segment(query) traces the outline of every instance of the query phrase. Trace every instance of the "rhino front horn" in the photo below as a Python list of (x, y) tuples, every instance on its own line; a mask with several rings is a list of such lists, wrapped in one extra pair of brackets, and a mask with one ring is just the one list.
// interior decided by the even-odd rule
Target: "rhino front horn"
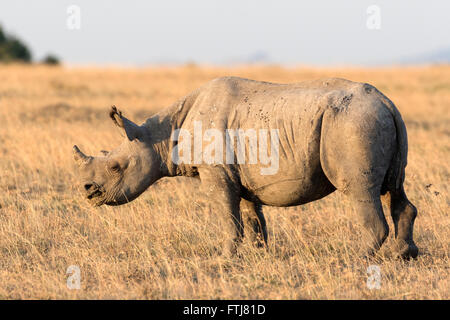
[(91, 157), (86, 156), (83, 152), (81, 152), (79, 148), (75, 145), (74, 144), (73, 151), (74, 158), (77, 164), (80, 165), (86, 164), (90, 161)]

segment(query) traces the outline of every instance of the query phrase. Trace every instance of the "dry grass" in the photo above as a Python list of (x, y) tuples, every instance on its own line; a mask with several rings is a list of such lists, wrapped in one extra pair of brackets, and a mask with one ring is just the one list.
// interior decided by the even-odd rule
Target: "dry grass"
[[(448, 193), (450, 141), (450, 67), (371, 69), (285, 69), (277, 67), (205, 68), (190, 66), (174, 68), (124, 69), (70, 69), (34, 66), (0, 66), (0, 298), (165, 299), (253, 298), (258, 299), (449, 299), (449, 200)], [(357, 253), (360, 228), (354, 223), (356, 214), (346, 197), (336, 192), (323, 200), (296, 208), (264, 208), (269, 226), (270, 249), (266, 252), (244, 243), (242, 257), (227, 261), (219, 256), (225, 237), (215, 216), (201, 201), (202, 195), (193, 196), (197, 188), (182, 178), (163, 179), (132, 203), (119, 207), (91, 208), (80, 195), (70, 148), (77, 142), (85, 152), (96, 155), (100, 149), (112, 149), (120, 143), (121, 136), (106, 115), (111, 103), (120, 106), (128, 116), (139, 122), (210, 79), (224, 75), (235, 75), (276, 82), (292, 82), (328, 76), (337, 76), (373, 84), (391, 98), (401, 111), (408, 128), (410, 147), (406, 187), (407, 194), (419, 211), (415, 229), (415, 240), (421, 250), (418, 260), (406, 262), (382, 256), (374, 262), (361, 259)], [(371, 264), (379, 264), (382, 273), (381, 290), (368, 290), (366, 268)], [(81, 290), (69, 290), (66, 286), (66, 269), (70, 264), (81, 267)]]

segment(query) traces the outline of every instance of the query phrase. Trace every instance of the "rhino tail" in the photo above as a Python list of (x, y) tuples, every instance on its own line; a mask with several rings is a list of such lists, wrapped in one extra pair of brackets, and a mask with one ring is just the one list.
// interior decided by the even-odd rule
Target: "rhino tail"
[(405, 168), (407, 164), (408, 143), (406, 127), (400, 113), (394, 104), (387, 97), (383, 96), (383, 103), (392, 114), (396, 129), (397, 148), (392, 160), (385, 179), (383, 189), (384, 193), (387, 191), (394, 191), (399, 190), (402, 186), (405, 179)]

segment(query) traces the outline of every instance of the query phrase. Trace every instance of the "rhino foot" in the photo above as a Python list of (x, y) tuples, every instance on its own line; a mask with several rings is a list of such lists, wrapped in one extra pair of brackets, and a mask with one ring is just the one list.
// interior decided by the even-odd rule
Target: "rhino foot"
[(408, 260), (411, 258), (416, 259), (418, 255), (419, 250), (417, 246), (413, 243), (408, 243), (403, 240), (401, 240), (397, 242), (396, 251), (399, 257), (404, 258), (402, 259)]

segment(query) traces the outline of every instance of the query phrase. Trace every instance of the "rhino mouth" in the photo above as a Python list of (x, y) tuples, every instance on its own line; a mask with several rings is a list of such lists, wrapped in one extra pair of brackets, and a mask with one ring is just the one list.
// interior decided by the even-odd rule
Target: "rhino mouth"
[(87, 198), (90, 203), (94, 206), (101, 206), (104, 202), (104, 192), (99, 188), (98, 188), (87, 195)]
[(87, 196), (88, 199), (91, 200), (94, 198), (100, 197), (103, 193), (98, 189), (94, 191)]

